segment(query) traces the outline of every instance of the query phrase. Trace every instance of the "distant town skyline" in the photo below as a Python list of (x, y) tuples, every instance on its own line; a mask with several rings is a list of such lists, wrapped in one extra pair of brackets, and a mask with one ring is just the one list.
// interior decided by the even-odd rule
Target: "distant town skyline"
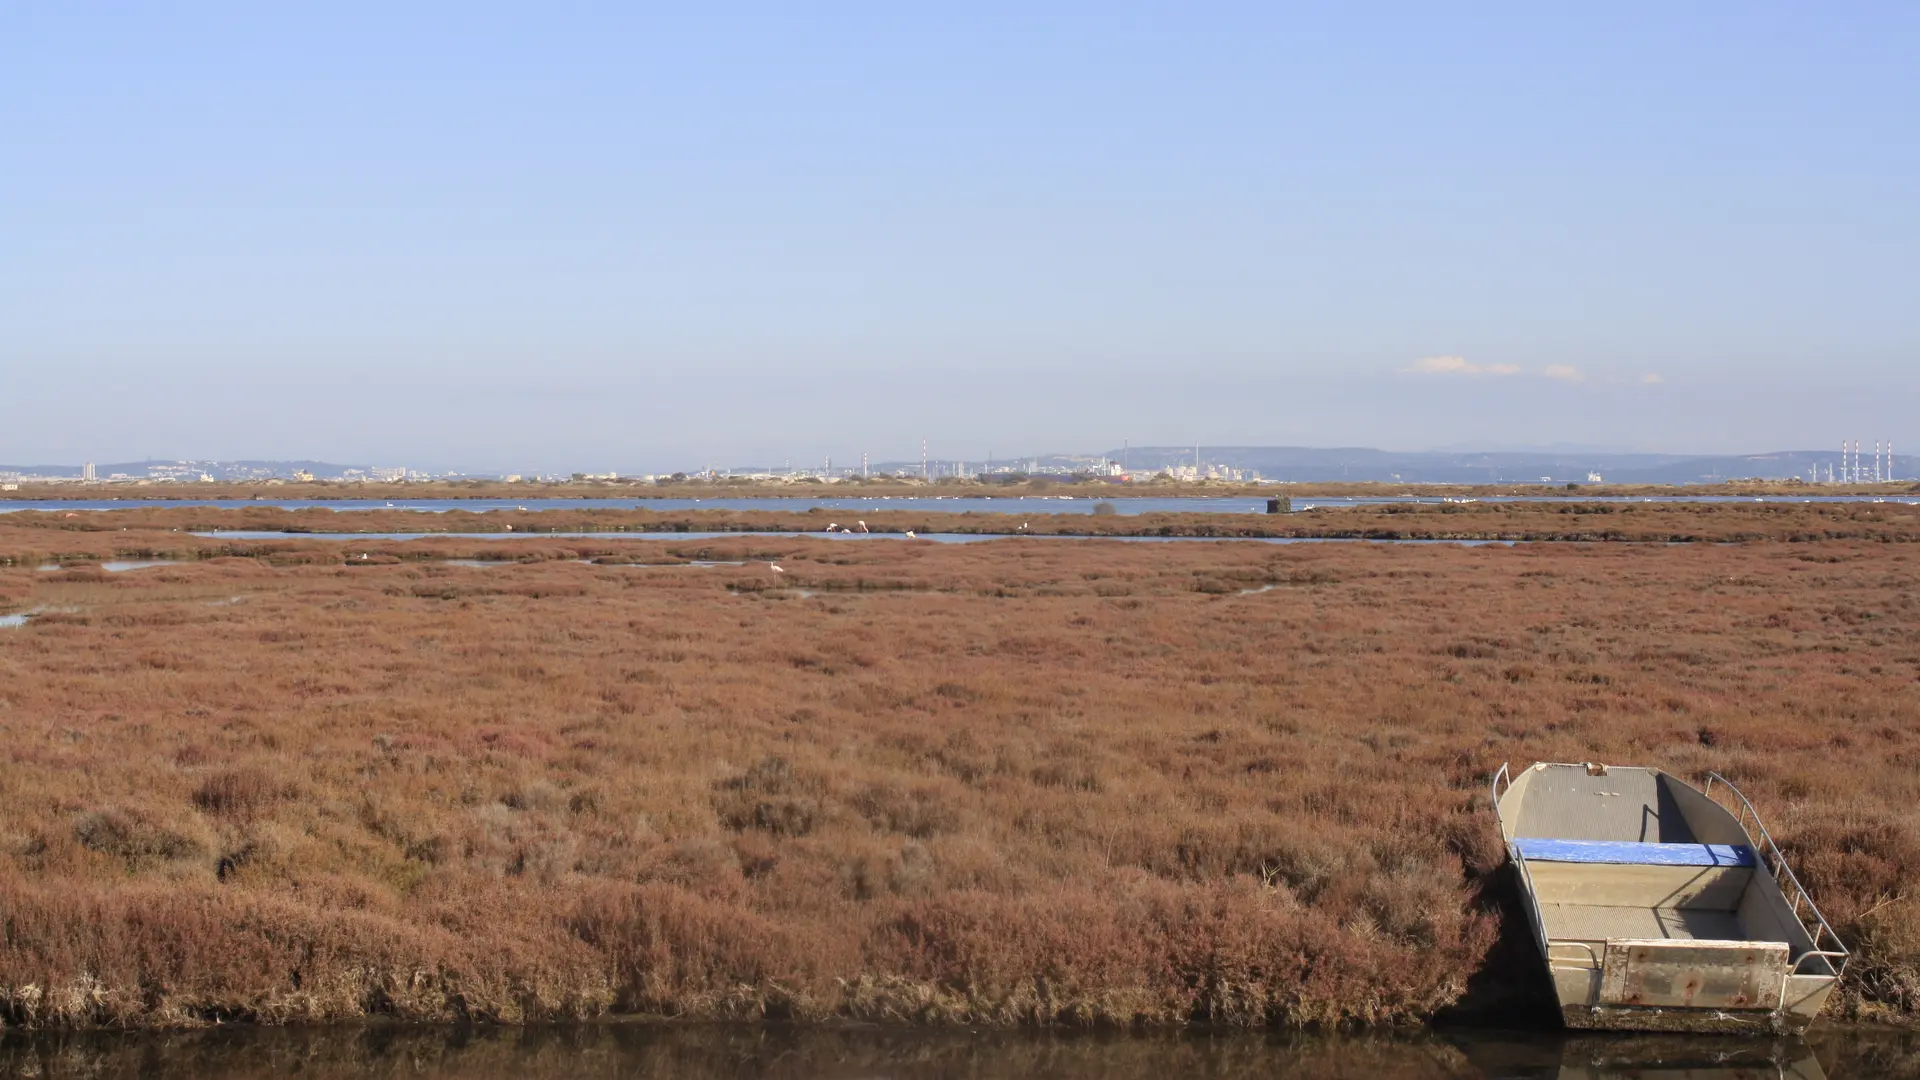
[(800, 479), (843, 480), (896, 477), (926, 480), (987, 480), (1028, 475), (1125, 482), (1158, 477), (1177, 481), (1292, 482), (1363, 481), (1417, 483), (1711, 483), (1730, 479), (1803, 480), (1818, 483), (1892, 483), (1920, 479), (1920, 456), (1899, 454), (1896, 442), (1886, 439), (1846, 440), (1833, 451), (1802, 450), (1716, 456), (1628, 453), (1573, 447), (1500, 451), (1448, 450), (1408, 453), (1357, 447), (1124, 447), (1100, 452), (1032, 454), (973, 460), (928, 456), (919, 460), (797, 461), (787, 458), (779, 463), (612, 469), (599, 465), (551, 473), (534, 470), (512, 473), (310, 461), (187, 460), (28, 466), (0, 464), (0, 483), (15, 491), (21, 483), (176, 484), (273, 481), (369, 483), (452, 480), (652, 482), (669, 478), (789, 480)]

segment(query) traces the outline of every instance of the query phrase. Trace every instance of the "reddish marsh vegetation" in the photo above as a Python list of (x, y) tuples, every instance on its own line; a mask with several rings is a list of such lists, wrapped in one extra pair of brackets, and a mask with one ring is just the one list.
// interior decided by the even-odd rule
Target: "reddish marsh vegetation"
[[(1920, 541), (1920, 507), (1904, 504), (1653, 504), (1574, 502), (1537, 503), (1415, 504), (1326, 508), (1274, 515), (1256, 513), (1248, 499), (1245, 513), (1047, 514), (1009, 503), (1008, 513), (878, 510), (858, 512), (872, 532), (1104, 536), (1686, 542), (1796, 541), (1860, 539), (1900, 542)], [(402, 510), (339, 512), (330, 509), (228, 508), (150, 506), (107, 512), (26, 511), (8, 515), (0, 530), (0, 559), (14, 547), (43, 554), (95, 550), (111, 536), (122, 553), (186, 551), (244, 553), (265, 549), (260, 543), (227, 538), (195, 538), (191, 533), (219, 530), (300, 533), (377, 532), (411, 533), (700, 532), (825, 532), (829, 525), (851, 525), (849, 510), (779, 510), (779, 500), (768, 500), (769, 509), (668, 511), (608, 509), (424, 513)]]
[(966, 546), (774, 538), (624, 544), (652, 560), (751, 558), (745, 566), (581, 566), (559, 541), (497, 548), (547, 560), (492, 568), (342, 559), (339, 546), (109, 574), (88, 567), (0, 572), (9, 603), (44, 613), (0, 634), (0, 1017), (14, 1024), (151, 1024), (386, 1016), (518, 1020), (623, 1012), (970, 1023), (1399, 1022), (1433, 1016), (1483, 972), (1500, 922), (1485, 888), (1500, 854), (1483, 787), (1501, 759), (1611, 760), (1730, 775), (1755, 799), (1857, 956), (1841, 1010), (1911, 1020), (1920, 997), (1920, 735), (1912, 714), (1920, 683), (1920, 561), (1902, 545), (1388, 547), (1008, 541)]

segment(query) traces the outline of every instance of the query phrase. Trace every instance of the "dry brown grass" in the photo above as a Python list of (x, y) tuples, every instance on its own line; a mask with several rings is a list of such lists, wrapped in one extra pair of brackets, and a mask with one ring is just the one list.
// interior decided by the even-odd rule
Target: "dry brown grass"
[[(707, 543), (613, 541), (627, 559), (753, 558), (741, 567), (582, 566), (561, 541), (491, 546), (530, 563), (472, 568), (386, 558), (341, 565), (341, 547), (278, 545), (266, 556), (133, 571), (0, 571), (5, 596), (49, 612), (0, 635), (0, 1017), (13, 1024), (182, 1024), (222, 1018), (291, 1021), (366, 1016), (527, 1020), (620, 1011), (708, 1017), (838, 1017), (971, 1024), (1365, 1023), (1418, 1021), (1448, 1006), (1486, 966), (1500, 920), (1484, 889), (1500, 854), (1483, 787), (1502, 759), (1607, 760), (1731, 775), (1757, 803), (1858, 956), (1840, 1010), (1910, 1020), (1920, 1005), (1920, 764), (1917, 557), (1904, 545), (1852, 542), (1671, 547), (1568, 544), (1489, 548), (1009, 541), (965, 546), (758, 537)], [(152, 535), (93, 533), (77, 540), (146, 545)]]

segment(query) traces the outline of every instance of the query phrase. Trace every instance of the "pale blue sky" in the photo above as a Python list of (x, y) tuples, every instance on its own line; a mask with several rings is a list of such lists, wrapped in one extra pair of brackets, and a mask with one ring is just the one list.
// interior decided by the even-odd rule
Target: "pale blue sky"
[(192, 456), (305, 457), (494, 469), (641, 468), (833, 457), (971, 456), (1167, 442), (1428, 446), (1576, 442), (1660, 450), (1762, 450), (1887, 436), (1920, 445), (1920, 5), (1911, 4), (743, 4), (13, 4), (0, 18), (0, 462)]

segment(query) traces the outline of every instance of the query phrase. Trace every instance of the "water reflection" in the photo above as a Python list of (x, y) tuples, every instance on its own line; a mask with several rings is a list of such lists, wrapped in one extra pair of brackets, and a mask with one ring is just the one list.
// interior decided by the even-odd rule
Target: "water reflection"
[(610, 1077), (688, 1080), (916, 1080), (1166, 1080), (1170, 1078), (1377, 1077), (1387, 1080), (1621, 1080), (1668, 1077), (1695, 1080), (1818, 1080), (1908, 1074), (1920, 1066), (1915, 1037), (1828, 1032), (1813, 1041), (1703, 1040), (1680, 1036), (1576, 1038), (1471, 1034), (1338, 1037), (1192, 1033), (1150, 1036), (1045, 1033), (975, 1034), (863, 1028), (689, 1027), (634, 1023), (535, 1029), (458, 1029), (379, 1026), (337, 1029), (221, 1029), (173, 1034), (82, 1034), (0, 1037), (0, 1077), (184, 1080), (296, 1075), (313, 1080), (379, 1077), (480, 1080)]
[[(1759, 1080), (1829, 1080), (1816, 1047), (1802, 1040), (1671, 1036), (1612, 1035), (1533, 1041), (1484, 1039), (1461, 1042), (1462, 1052), (1470, 1066), (1469, 1076), (1518, 1080)], [(1877, 1064), (1872, 1071), (1851, 1074), (1881, 1076)]]

